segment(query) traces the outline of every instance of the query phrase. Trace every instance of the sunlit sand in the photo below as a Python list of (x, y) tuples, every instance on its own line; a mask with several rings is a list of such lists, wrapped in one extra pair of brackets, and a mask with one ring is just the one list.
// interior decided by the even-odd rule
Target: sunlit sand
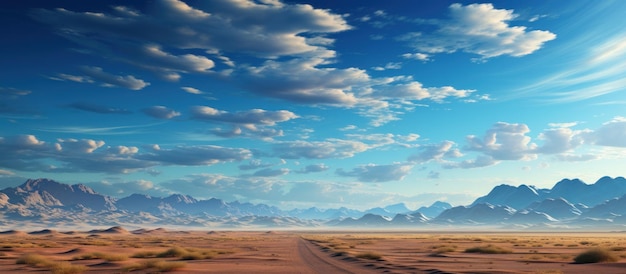
[[(33, 231), (6, 231), (0, 234), (0, 272), (5, 273), (50, 271), (54, 273), (117, 273), (121, 272), (142, 273), (166, 272), (183, 273), (435, 273), (622, 273), (626, 270), (626, 240), (621, 233), (569, 233), (459, 232), (374, 232), (270, 231), (178, 231), (162, 229), (141, 229), (130, 231), (120, 227), (87, 231), (57, 231), (53, 229)], [(575, 263), (576, 257), (588, 250), (601, 250), (611, 256), (603, 262)]]

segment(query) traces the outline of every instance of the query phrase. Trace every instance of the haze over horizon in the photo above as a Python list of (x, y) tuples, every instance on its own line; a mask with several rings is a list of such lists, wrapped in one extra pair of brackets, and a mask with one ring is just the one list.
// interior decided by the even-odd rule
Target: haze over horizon
[(83, 183), (104, 194), (122, 198), (136, 192), (163, 197), (176, 192), (202, 198), (259, 203), (287, 208), (316, 206), (326, 208), (342, 206), (361, 209), (403, 202), (414, 208), (440, 200), (456, 205), (468, 204), (498, 184), (526, 184), (548, 189), (563, 178), (579, 178), (590, 184), (604, 176), (620, 177), (626, 158), (626, 34), (623, 17), (626, 1), (585, 2), (497, 1), (478, 3), (474, 1), (264, 1), (231, 0), (195, 1), (159, 0), (155, 1), (21, 1), (0, 7), (1, 28), (7, 37), (0, 45), (0, 119), (0, 187), (17, 186), (27, 178), (48, 178), (67, 184)]

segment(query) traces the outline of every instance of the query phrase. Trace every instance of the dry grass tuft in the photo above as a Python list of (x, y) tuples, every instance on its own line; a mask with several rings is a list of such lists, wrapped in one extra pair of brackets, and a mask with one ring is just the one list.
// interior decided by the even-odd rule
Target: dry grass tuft
[(588, 250), (581, 253), (574, 258), (574, 262), (578, 264), (594, 263), (603, 262), (614, 262), (618, 261), (618, 258), (608, 250), (600, 248), (593, 248)]
[(83, 260), (98, 259), (102, 259), (109, 262), (118, 261), (123, 261), (128, 259), (128, 256), (127, 256), (123, 254), (111, 254), (99, 252), (93, 252), (91, 253), (84, 254), (77, 256), (74, 257), (73, 260)]
[(475, 247), (469, 248), (464, 251), (467, 253), (471, 253), (490, 254), (508, 254), (513, 253), (511, 249), (504, 248), (497, 246), (491, 245), (487, 245), (489, 246)]
[(167, 272), (171, 271), (178, 270), (185, 267), (186, 263), (183, 262), (169, 261), (153, 260), (155, 259), (127, 266), (122, 270), (129, 271), (137, 271), (141, 270), (152, 269), (156, 272)]
[(86, 266), (78, 265), (74, 265), (67, 262), (56, 262), (49, 259), (43, 256), (36, 254), (29, 253), (23, 255), (17, 259), (16, 264), (25, 264), (33, 267), (40, 268), (44, 268), (50, 270), (54, 274), (72, 274), (85, 272), (88, 268)]

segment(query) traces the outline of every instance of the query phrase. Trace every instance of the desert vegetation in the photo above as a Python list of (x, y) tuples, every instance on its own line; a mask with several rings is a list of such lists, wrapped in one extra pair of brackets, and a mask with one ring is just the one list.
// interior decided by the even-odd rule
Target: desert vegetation
[(618, 257), (611, 252), (610, 250), (602, 248), (593, 248), (583, 252), (579, 254), (574, 258), (574, 262), (578, 264), (596, 263), (603, 262), (614, 262), (618, 261)]
[(248, 273), (250, 269), (268, 272), (299, 272), (298, 267), (307, 267), (307, 255), (301, 252), (308, 249), (331, 262), (356, 268), (350, 272), (365, 273), (378, 273), (385, 271), (396, 273), (422, 272), (426, 270), (438, 270), (444, 272), (469, 272), (490, 273), (495, 272), (522, 273), (530, 268), (539, 273), (562, 273), (575, 272), (620, 273), (626, 266), (626, 239), (619, 233), (571, 233), (567, 234), (545, 233), (451, 233), (361, 232), (340, 233), (318, 232), (301, 232), (183, 231), (143, 230), (138, 232), (110, 233), (89, 233), (85, 232), (41, 234), (0, 235), (0, 272), (96, 273), (147, 272), (206, 272), (208, 268), (215, 273), (226, 271), (230, 273)]

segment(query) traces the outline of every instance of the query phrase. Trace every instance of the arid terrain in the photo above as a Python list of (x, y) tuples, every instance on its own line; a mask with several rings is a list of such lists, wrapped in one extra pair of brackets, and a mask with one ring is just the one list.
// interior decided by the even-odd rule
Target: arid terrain
[[(58, 231), (52, 230), (26, 231), (5, 231), (0, 234), (0, 273), (44, 272), (63, 273), (149, 273), (162, 272), (185, 273), (191, 272), (202, 273), (595, 273), (623, 273), (626, 269), (626, 240), (621, 233), (584, 233), (442, 232), (378, 232), (228, 231), (172, 231), (164, 229), (142, 229), (129, 231), (121, 227), (113, 227), (108, 229), (87, 231)], [(575, 259), (588, 261), (607, 260), (599, 263), (574, 263)], [(590, 250), (594, 251), (585, 257), (579, 255)], [(606, 256), (597, 258), (592, 256), (598, 254)]]

